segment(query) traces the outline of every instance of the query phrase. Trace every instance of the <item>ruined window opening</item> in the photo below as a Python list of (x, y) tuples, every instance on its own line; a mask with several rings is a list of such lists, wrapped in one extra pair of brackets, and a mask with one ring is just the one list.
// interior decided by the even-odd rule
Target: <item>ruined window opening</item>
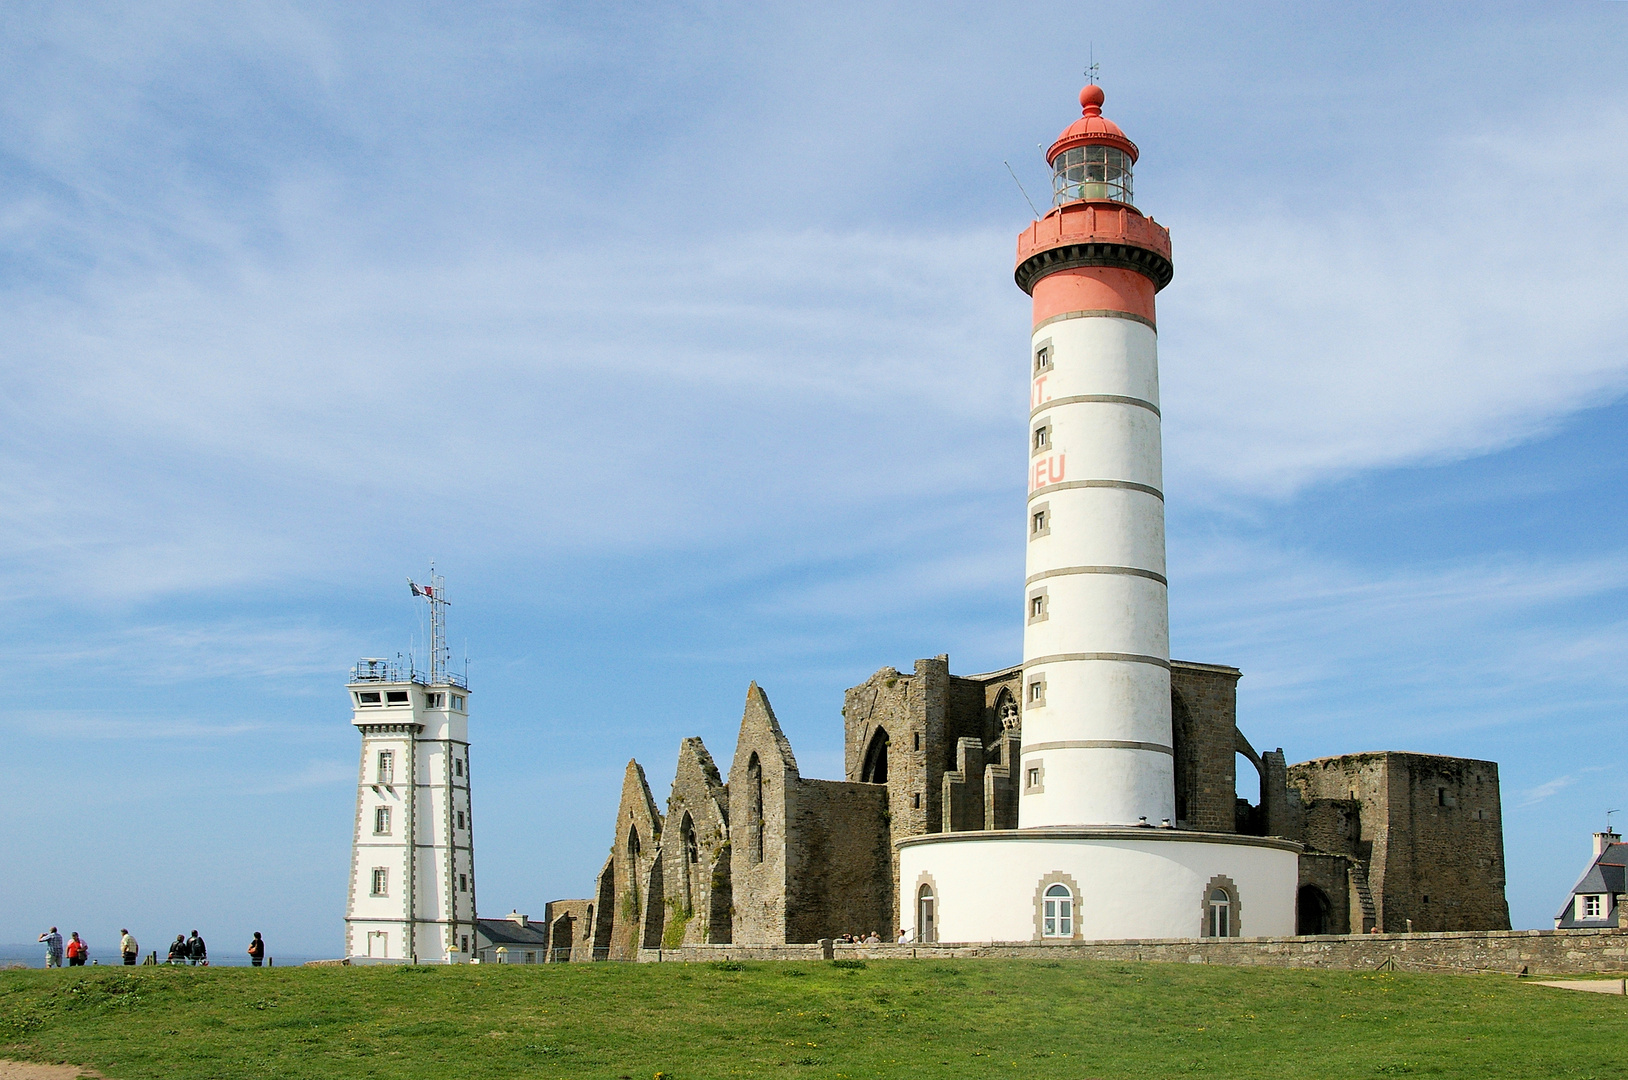
[(912, 809), (920, 809), (921, 803), (921, 797), (919, 792), (912, 795)]
[(748, 854), (751, 865), (761, 863), (763, 859), (764, 835), (762, 777), (762, 766), (755, 752), (750, 759), (747, 771), (747, 798)]
[(1297, 908), (1296, 931), (1297, 935), (1324, 935), (1332, 932), (1332, 905), (1323, 891), (1316, 886), (1307, 884), (1300, 887), (1297, 894)]
[(1074, 902), (1071, 890), (1064, 884), (1058, 883), (1050, 886), (1045, 892), (1043, 910), (1043, 937), (1073, 937)]
[(861, 775), (861, 782), (884, 784), (888, 782), (888, 750), (890, 740), (885, 728), (878, 727), (873, 735), (866, 753)]
[(915, 750), (918, 751), (921, 749), (921, 736), (920, 732), (915, 732), (913, 736), (913, 745)]
[(1216, 888), (1210, 892), (1209, 904), (1208, 937), (1231, 937), (1231, 899), (1226, 889)]
[(682, 869), (682, 888), (685, 910), (693, 913), (694, 907), (693, 885), (696, 865), (699, 861), (698, 844), (692, 817), (686, 810), (680, 825), (680, 834), (684, 855)]
[(1020, 724), (1019, 710), (1013, 694), (1009, 688), (1002, 688), (997, 696), (995, 704), (995, 714), (1003, 732), (1014, 732), (1019, 728)]

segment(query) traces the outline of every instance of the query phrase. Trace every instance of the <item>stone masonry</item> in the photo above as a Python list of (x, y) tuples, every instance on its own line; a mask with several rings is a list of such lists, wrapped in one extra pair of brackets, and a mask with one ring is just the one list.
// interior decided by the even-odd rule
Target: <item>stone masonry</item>
[[(683, 739), (665, 817), (658, 811), (638, 762), (628, 762), (611, 851), (590, 900), (559, 902), (570, 959), (634, 958), (646, 951), (722, 947), (763, 949), (873, 931), (890, 942), (897, 933), (897, 840), (928, 833), (1011, 829), (1017, 826), (1021, 667), (970, 676), (952, 675), (947, 655), (917, 661), (909, 674), (885, 667), (844, 695), (844, 780), (806, 779), (761, 687), (750, 685), (727, 783), (700, 738)], [(1236, 725), (1237, 668), (1177, 661), (1171, 664), (1176, 829), (1281, 837), (1302, 843), (1298, 921), (1304, 933), (1507, 930), (1497, 765), (1491, 762), (1395, 752), (1355, 754), (1288, 765), (1282, 749), (1257, 753)], [(1261, 794), (1255, 804), (1236, 795), (1239, 757), (1255, 768)]]

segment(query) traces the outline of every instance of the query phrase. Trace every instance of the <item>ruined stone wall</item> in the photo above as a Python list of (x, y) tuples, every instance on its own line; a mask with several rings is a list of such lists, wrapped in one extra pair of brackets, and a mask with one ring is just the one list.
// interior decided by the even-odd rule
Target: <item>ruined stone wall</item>
[[(832, 945), (831, 956), (840, 959), (931, 959), (998, 958), (1061, 960), (1140, 961), (1370, 971), (1376, 970), (1528, 973), (1534, 975), (1628, 972), (1628, 932), (1615, 929), (1588, 929), (1396, 934), (1269, 938), (1204, 938), (1152, 941), (1122, 941), (1063, 944), (1021, 942), (986, 945)], [(639, 960), (684, 962), (735, 959), (818, 961), (826, 953), (816, 944), (746, 949), (707, 945), (673, 952), (643, 951)]]
[(1319, 759), (1290, 767), (1289, 780), (1305, 803), (1308, 823), (1319, 815), (1318, 800), (1352, 800), (1359, 806), (1360, 834), (1350, 853), (1365, 861), (1379, 926), (1387, 932), (1405, 931), (1410, 921), (1415, 932), (1503, 929), (1509, 927), (1497, 766), (1495, 762), (1421, 754), (1382, 752)]
[(779, 944), (786, 940), (786, 870), (788, 789), (800, 779), (795, 758), (763, 692), (754, 681), (749, 688), (728, 785), (728, 817), (731, 824), (730, 873), (734, 907), (731, 934), (733, 944)]
[(1176, 661), (1171, 662), (1173, 732), (1175, 760), (1177, 827), (1205, 832), (1229, 833), (1236, 832), (1236, 687), (1242, 672), (1235, 668)]
[(863, 934), (876, 931), (886, 938), (896, 935), (891, 872), (893, 853), (888, 817), (888, 789), (877, 785), (801, 778), (788, 787), (786, 873), (786, 942), (808, 942), (845, 933)]
[(701, 739), (692, 737), (682, 741), (669, 800), (663, 846), (664, 923), (661, 943), (668, 948), (684, 943), (728, 942), (733, 938), (729, 903), (715, 903), (714, 889), (729, 890), (727, 791), (717, 767)]
[[(1303, 852), (1299, 858), (1299, 887), (1301, 894), (1297, 896), (1297, 933), (1347, 935), (1352, 932), (1349, 864), (1347, 856), (1314, 852)], [(1315, 889), (1323, 904), (1324, 925), (1320, 928), (1308, 925), (1304, 919), (1304, 893), (1308, 886)]]
[(547, 929), (549, 945), (546, 958), (547, 962), (563, 962), (575, 958), (579, 939), (587, 935), (590, 920), (589, 913), (593, 905), (590, 899), (553, 900), (545, 905), (543, 922)]
[(609, 946), (612, 958), (630, 958), (641, 948), (659, 945), (663, 906), (663, 879), (661, 853), (662, 818), (650, 793), (644, 771), (635, 760), (630, 760), (626, 769), (611, 853), (614, 900)]

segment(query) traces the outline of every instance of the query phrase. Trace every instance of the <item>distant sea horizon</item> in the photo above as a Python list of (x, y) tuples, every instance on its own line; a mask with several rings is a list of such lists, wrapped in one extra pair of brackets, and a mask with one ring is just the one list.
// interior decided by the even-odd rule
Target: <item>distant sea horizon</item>
[[(45, 948), (43, 943), (0, 944), (0, 970), (18, 965), (36, 969), (45, 968)], [(250, 967), (249, 957), (241, 950), (247, 947), (245, 942), (243, 946), (218, 953), (212, 946), (209, 952), (209, 966)], [(303, 953), (280, 953), (268, 948), (268, 957), (274, 966), (297, 966), (312, 960), (334, 958), (322, 955)], [(87, 966), (122, 966), (122, 958), (115, 947), (98, 947), (93, 942)], [(166, 939), (161, 948), (155, 949), (143, 944), (138, 961), (138, 967), (150, 953), (157, 951), (159, 962), (163, 962), (170, 944)]]

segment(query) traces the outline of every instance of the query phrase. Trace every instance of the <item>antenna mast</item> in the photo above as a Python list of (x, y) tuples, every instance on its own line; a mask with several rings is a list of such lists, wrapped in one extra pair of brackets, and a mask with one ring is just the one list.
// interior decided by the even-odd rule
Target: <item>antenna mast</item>
[(419, 584), (408, 579), (413, 596), (423, 598), (428, 602), (430, 617), (430, 651), (428, 685), (436, 685), (446, 681), (450, 671), (450, 649), (446, 639), (446, 608), (450, 605), (444, 595), (444, 577), (436, 573), (432, 562), (427, 584)]

